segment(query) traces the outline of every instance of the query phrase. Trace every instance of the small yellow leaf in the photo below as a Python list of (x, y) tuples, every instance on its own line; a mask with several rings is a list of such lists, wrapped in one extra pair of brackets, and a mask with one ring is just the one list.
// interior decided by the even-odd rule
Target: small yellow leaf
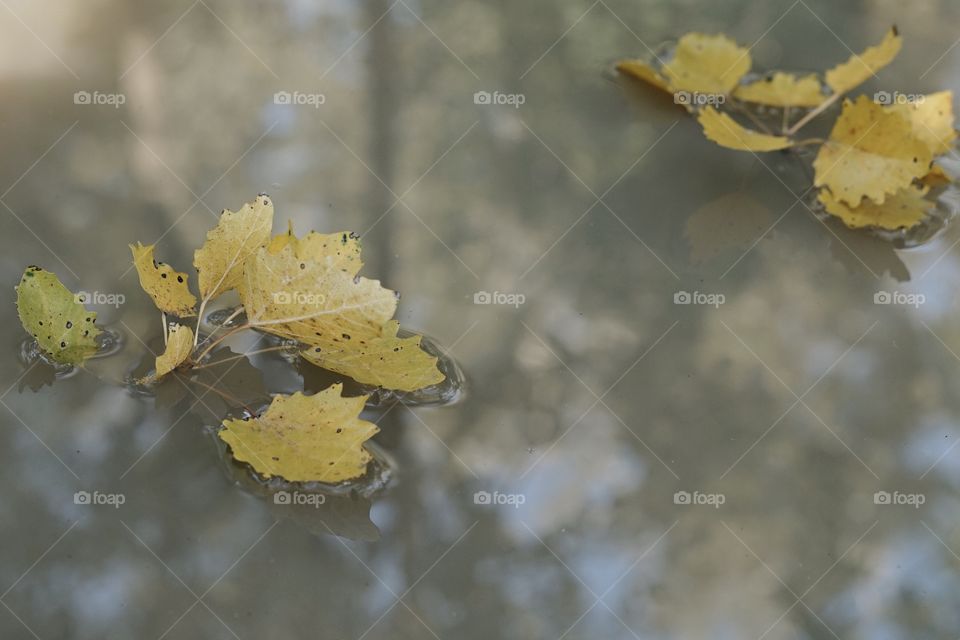
[(855, 102), (847, 100), (827, 142), (822, 145), (813, 164), (815, 171), (815, 187), (828, 186), (834, 197), (856, 207), (864, 196), (881, 205), (886, 196), (909, 186), (913, 179), (925, 175), (929, 169), (932, 156), (926, 144), (915, 136), (910, 122), (902, 114), (886, 110), (862, 94)]
[(53, 273), (36, 266), (30, 266), (25, 270), (19, 285), (15, 287), (17, 295), (17, 310), (24, 329), (34, 337), (43, 351), (59, 362), (76, 365), (97, 351), (95, 339), (100, 331), (95, 325), (97, 313), (86, 310), (83, 304), (82, 295), (70, 292)]
[(437, 359), (420, 348), (421, 336), (397, 338), (399, 323), (393, 319), (383, 327), (380, 336), (374, 338), (353, 336), (349, 334), (314, 336), (309, 342), (310, 346), (301, 352), (302, 357), (316, 366), (348, 376), (358, 382), (395, 390), (414, 391), (443, 381), (446, 376), (437, 369)]
[(299, 392), (289, 396), (277, 396), (263, 415), (249, 420), (233, 419), (225, 420), (218, 436), (230, 446), (236, 460), (250, 464), (259, 474), (267, 478), (278, 476), (292, 482), (322, 482), (332, 484), (354, 479), (365, 475), (371, 456), (363, 444), (379, 431), (377, 426), (359, 418), (368, 396), (341, 397), (342, 385), (338, 383), (315, 395), (307, 396)]
[(926, 144), (934, 156), (943, 154), (950, 150), (953, 142), (956, 137), (956, 132), (954, 128), (953, 97), (952, 91), (944, 91), (927, 95), (910, 102), (894, 104), (886, 107), (887, 110), (899, 113), (905, 117), (911, 124), (914, 135)]
[(350, 232), (341, 232), (329, 234), (322, 234), (312, 231), (302, 238), (297, 238), (293, 232), (292, 223), (289, 223), (287, 234), (281, 234), (273, 237), (268, 245), (268, 250), (273, 254), (279, 253), (284, 247), (289, 245), (293, 247), (295, 254), (299, 259), (308, 259), (321, 262), (328, 262), (355, 276), (362, 267), (361, 252), (361, 244), (358, 236)]
[(189, 327), (173, 324), (169, 330), (166, 348), (163, 354), (156, 357), (156, 365), (155, 378), (158, 379), (171, 372), (184, 362), (190, 355), (193, 348), (194, 333)]
[(187, 280), (187, 274), (175, 271), (170, 265), (156, 262), (154, 256), (154, 245), (143, 246), (139, 241), (136, 245), (129, 245), (142, 288), (153, 300), (159, 310), (180, 317), (189, 317), (195, 315), (196, 297), (190, 292)]
[(882, 42), (875, 46), (869, 47), (860, 55), (854, 55), (847, 61), (827, 71), (825, 77), (827, 85), (837, 94), (845, 93), (864, 82), (892, 61), (900, 51), (902, 40), (894, 26), (885, 36)]
[(651, 66), (642, 60), (638, 59), (625, 59), (617, 62), (616, 67), (617, 71), (648, 83), (653, 86), (668, 93), (671, 92), (669, 84), (665, 78), (656, 70)]
[(843, 202), (834, 198), (828, 190), (824, 189), (819, 192), (818, 198), (828, 212), (838, 217), (850, 228), (875, 227), (891, 230), (912, 227), (921, 222), (935, 204), (924, 198), (929, 188), (925, 187), (921, 189), (911, 185), (886, 198), (882, 205), (865, 198), (858, 206), (852, 208)]
[(771, 151), (789, 147), (794, 143), (790, 138), (774, 136), (764, 134), (744, 128), (726, 114), (722, 114), (712, 107), (707, 106), (701, 111), (698, 118), (706, 137), (721, 146), (737, 150), (760, 151)]
[(687, 33), (679, 40), (672, 59), (665, 65), (663, 71), (672, 90), (711, 94), (729, 94), (750, 69), (751, 61), (749, 50), (738, 46), (736, 42), (721, 34), (715, 35), (707, 35), (699, 33)]
[(393, 316), (398, 301), (395, 292), (382, 287), (378, 281), (351, 275), (329, 260), (322, 262), (298, 258), (292, 246), (285, 246), (276, 253), (261, 248), (246, 264), (241, 294), (249, 325), (263, 331), (309, 344), (314, 338), (336, 336), (347, 333), (358, 339), (379, 337), (384, 324)]
[(734, 97), (744, 101), (777, 107), (813, 107), (821, 103), (825, 98), (821, 90), (821, 84), (819, 79), (815, 74), (799, 77), (792, 74), (781, 72), (775, 72), (774, 74), (746, 85), (738, 86), (733, 93)]
[(216, 227), (209, 231), (204, 245), (194, 253), (194, 265), (198, 271), (200, 293), (203, 300), (209, 300), (237, 286), (241, 279), (245, 260), (270, 240), (274, 209), (269, 196), (261, 193), (255, 200), (246, 204), (238, 211), (224, 210)]

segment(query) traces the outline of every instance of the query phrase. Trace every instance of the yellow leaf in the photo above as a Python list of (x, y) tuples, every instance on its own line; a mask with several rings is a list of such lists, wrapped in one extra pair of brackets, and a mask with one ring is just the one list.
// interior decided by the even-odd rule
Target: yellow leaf
[(734, 91), (733, 95), (740, 100), (776, 107), (813, 107), (821, 103), (826, 97), (822, 94), (820, 80), (814, 73), (800, 78), (792, 74), (781, 72), (776, 72), (772, 75), (746, 85), (738, 86)]
[(912, 180), (928, 173), (932, 156), (925, 143), (915, 136), (911, 123), (902, 114), (886, 110), (865, 96), (859, 96), (856, 102), (845, 100), (842, 112), (835, 124), (828, 141), (822, 145), (813, 164), (815, 171), (815, 187), (828, 186), (834, 197), (856, 207), (864, 196), (881, 205), (886, 196), (909, 186)]
[(342, 384), (335, 384), (325, 390), (310, 397), (298, 392), (290, 396), (277, 396), (263, 415), (253, 419), (229, 419), (224, 421), (218, 436), (230, 446), (236, 460), (250, 464), (259, 474), (267, 478), (278, 476), (292, 482), (322, 482), (332, 484), (354, 479), (365, 475), (371, 456), (363, 444), (379, 431), (377, 426), (358, 417), (368, 396), (341, 397)]
[(270, 240), (274, 209), (269, 196), (261, 193), (255, 200), (246, 204), (237, 212), (224, 210), (216, 227), (209, 231), (203, 246), (194, 253), (194, 265), (197, 269), (201, 297), (205, 302), (237, 286), (242, 277), (244, 261)]
[(957, 135), (953, 125), (954, 119), (952, 100), (953, 96), (952, 91), (943, 91), (921, 97), (911, 102), (894, 104), (886, 107), (887, 110), (899, 113), (905, 117), (910, 122), (915, 136), (924, 142), (934, 156), (943, 154), (950, 150)]
[(155, 378), (158, 379), (171, 372), (184, 362), (191, 354), (194, 336), (190, 327), (173, 324), (169, 330), (166, 348), (163, 354), (156, 357), (156, 365)]
[(196, 298), (188, 289), (187, 274), (175, 271), (170, 265), (156, 262), (154, 256), (154, 245), (143, 246), (139, 241), (136, 245), (129, 245), (142, 288), (153, 300), (159, 310), (180, 317), (189, 317), (195, 315)]
[(41, 349), (58, 362), (77, 365), (98, 350), (95, 340), (100, 331), (95, 325), (96, 313), (85, 309), (81, 295), (70, 292), (53, 273), (36, 266), (28, 266), (16, 288), (18, 313), (24, 329), (36, 339)]
[(329, 261), (351, 275), (356, 275), (362, 266), (361, 253), (361, 244), (359, 238), (351, 232), (341, 232), (329, 234), (322, 234), (312, 231), (302, 238), (298, 238), (293, 234), (292, 221), (288, 226), (288, 232), (273, 237), (268, 245), (268, 250), (275, 255), (286, 246), (292, 246), (296, 256), (300, 259), (309, 259), (319, 262)]
[(751, 68), (751, 58), (748, 49), (740, 47), (732, 40), (721, 34), (715, 35), (708, 35), (697, 33), (687, 33), (679, 40), (672, 59), (665, 65), (663, 71), (673, 91), (685, 91), (709, 94), (728, 94)]
[(241, 296), (249, 323), (254, 328), (309, 344), (317, 337), (339, 336), (345, 332), (358, 339), (377, 338), (384, 324), (392, 317), (396, 309), (397, 299), (395, 292), (382, 287), (378, 281), (352, 275), (331, 261), (320, 262), (297, 258), (293, 246), (287, 245), (274, 254), (264, 247), (246, 262)]
[(934, 204), (924, 198), (929, 188), (925, 187), (921, 189), (911, 185), (886, 198), (882, 204), (878, 204), (868, 199), (863, 200), (857, 207), (852, 208), (843, 202), (834, 198), (830, 192), (824, 189), (819, 192), (819, 199), (828, 212), (838, 217), (850, 228), (877, 227), (890, 230), (912, 227), (921, 222)]
[(646, 82), (659, 89), (669, 93), (671, 90), (668, 82), (659, 72), (642, 60), (638, 59), (625, 59), (617, 62), (616, 67), (617, 71)]
[(322, 368), (348, 376), (359, 382), (402, 391), (413, 391), (441, 382), (445, 376), (437, 369), (437, 358), (420, 349), (421, 336), (397, 338), (399, 323), (394, 320), (384, 325), (380, 336), (374, 338), (353, 336), (347, 333), (336, 335), (327, 334), (311, 339), (309, 347), (300, 353), (306, 360)]
[(737, 150), (760, 151), (770, 151), (786, 148), (792, 145), (793, 141), (788, 138), (764, 134), (744, 128), (726, 114), (722, 114), (712, 107), (707, 106), (698, 115), (698, 120), (702, 126), (705, 136), (721, 146)]
[(827, 85), (837, 94), (845, 93), (868, 79), (892, 61), (900, 51), (902, 40), (894, 26), (885, 36), (880, 44), (868, 48), (860, 55), (854, 55), (847, 61), (827, 71), (825, 77)]

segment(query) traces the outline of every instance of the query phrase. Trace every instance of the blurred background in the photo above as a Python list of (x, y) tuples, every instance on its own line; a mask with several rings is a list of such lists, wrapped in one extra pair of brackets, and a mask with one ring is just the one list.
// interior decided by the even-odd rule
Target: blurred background
[[(877, 42), (894, 22), (905, 39), (900, 57), (858, 92), (955, 90), (960, 79), (960, 6), (950, 2), (779, 0), (392, 1), (350, 2), (181, 0), (159, 3), (0, 0), (0, 132), (0, 277), (6, 287), (0, 397), (0, 637), (6, 638), (771, 638), (955, 638), (959, 624), (960, 356), (955, 290), (960, 272), (957, 225), (910, 251), (817, 219), (807, 207), (809, 177), (790, 155), (737, 153), (706, 142), (696, 123), (666, 97), (614, 76), (611, 63), (621, 56), (640, 56), (687, 31), (724, 32), (751, 49), (755, 69), (822, 70)], [(260, 192), (270, 193), (278, 210), (275, 230), (355, 231), (363, 236), (366, 274), (403, 293), (399, 318), (404, 327), (434, 337), (467, 374), (466, 396), (455, 405), (370, 413), (383, 429), (377, 442), (395, 460), (396, 482), (371, 500), (338, 496), (319, 509), (276, 505), (239, 476), (211, 435), (218, 410), (166, 406), (116, 383), (158, 345), (160, 322), (130, 269), (129, 242), (157, 243), (157, 258), (189, 271), (192, 254), (223, 208), (235, 209)], [(124, 337), (121, 351), (66, 379), (41, 378), (18, 357), (25, 336), (16, 317), (13, 288), (28, 263), (54, 270), (70, 289), (124, 295), (125, 304), (96, 306), (101, 323)], [(294, 390), (302, 381), (266, 362), (268, 390)], [(74, 493), (123, 495), (123, 505), (75, 504)], [(922, 295), (923, 304), (874, 304), (877, 293)]]

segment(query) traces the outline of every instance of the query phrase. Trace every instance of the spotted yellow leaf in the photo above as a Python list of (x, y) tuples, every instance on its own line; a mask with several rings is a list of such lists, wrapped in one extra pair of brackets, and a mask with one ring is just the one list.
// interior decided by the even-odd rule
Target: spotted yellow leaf
[(910, 102), (898, 103), (886, 107), (887, 110), (896, 112), (906, 117), (912, 127), (914, 135), (926, 144), (934, 156), (943, 154), (950, 150), (953, 142), (956, 137), (956, 132), (954, 128), (953, 97), (952, 91), (944, 91), (922, 96)]
[(834, 198), (830, 192), (824, 189), (819, 192), (818, 198), (828, 212), (840, 218), (850, 228), (875, 227), (890, 230), (913, 227), (922, 221), (928, 212), (934, 207), (934, 203), (924, 198), (929, 188), (925, 186), (921, 189), (911, 185), (887, 197), (881, 205), (865, 198), (858, 206), (852, 208), (843, 202)]
[(329, 261), (351, 275), (356, 275), (362, 266), (361, 253), (361, 244), (358, 236), (350, 232), (341, 232), (329, 234), (322, 234), (312, 231), (302, 238), (296, 237), (290, 222), (287, 233), (272, 237), (267, 249), (272, 253), (276, 254), (286, 246), (292, 246), (297, 257), (301, 259), (309, 259), (319, 262)]
[(413, 391), (441, 382), (445, 376), (437, 369), (437, 359), (420, 348), (421, 336), (398, 338), (399, 323), (393, 320), (384, 325), (378, 337), (356, 337), (346, 333), (315, 336), (301, 353), (306, 360), (322, 368), (348, 376), (358, 382), (396, 390)]
[(899, 52), (902, 44), (902, 39), (894, 26), (879, 44), (868, 48), (862, 54), (854, 55), (845, 62), (834, 67), (826, 72), (825, 79), (828, 86), (837, 94), (845, 93), (872, 77), (876, 72), (889, 64)]
[(814, 74), (799, 77), (792, 74), (781, 72), (776, 72), (771, 75), (746, 85), (737, 86), (733, 94), (738, 99), (754, 103), (777, 107), (812, 107), (821, 103), (825, 98), (822, 92), (819, 78)]
[(379, 281), (355, 276), (343, 270), (333, 261), (320, 262), (297, 256), (291, 244), (274, 253), (267, 248), (261, 249), (246, 263), (243, 282), (240, 291), (249, 324), (256, 329), (309, 344), (316, 338), (327, 338), (347, 333), (357, 339), (378, 337), (384, 324), (394, 315), (397, 303), (396, 293), (381, 286)]
[(742, 78), (751, 68), (751, 57), (748, 49), (738, 46), (736, 42), (721, 34), (709, 35), (698, 33), (687, 33), (679, 39), (672, 59), (664, 65), (663, 72), (672, 90), (694, 92), (706, 94), (729, 94)]
[(96, 313), (87, 310), (83, 305), (82, 294), (74, 294), (63, 285), (55, 274), (36, 266), (28, 266), (16, 289), (18, 314), (25, 330), (36, 339), (42, 350), (58, 362), (77, 365), (98, 350), (95, 340), (100, 331), (95, 325)]
[(913, 179), (924, 175), (929, 171), (932, 155), (927, 145), (914, 134), (912, 125), (902, 114), (886, 110), (865, 96), (859, 96), (855, 103), (847, 99), (827, 142), (822, 145), (813, 163), (815, 171), (815, 187), (828, 186), (834, 197), (856, 207), (864, 196), (881, 205), (886, 196), (909, 186)]
[(666, 92), (671, 91), (668, 81), (653, 67), (642, 60), (638, 59), (625, 59), (617, 62), (616, 67), (617, 71), (637, 79), (644, 81), (657, 88)]
[(242, 279), (244, 261), (260, 248), (269, 242), (274, 210), (271, 199), (266, 194), (259, 194), (256, 199), (246, 204), (238, 211), (223, 210), (216, 226), (208, 232), (205, 243), (194, 253), (194, 265), (197, 269), (201, 298), (206, 301), (236, 287)]
[(139, 241), (136, 245), (129, 245), (142, 288), (153, 300), (159, 310), (180, 317), (189, 317), (195, 315), (196, 297), (190, 292), (187, 280), (187, 274), (175, 271), (169, 264), (155, 262), (154, 253), (154, 245), (143, 246)]
[(229, 445), (236, 460), (247, 463), (261, 475), (268, 478), (277, 476), (292, 482), (319, 482), (335, 484), (363, 476), (372, 457), (363, 444), (379, 431), (377, 426), (359, 418), (368, 396), (342, 397), (342, 384), (335, 384), (325, 390), (310, 397), (299, 392), (289, 396), (276, 396), (262, 416), (250, 419), (227, 419), (218, 433), (219, 437)]
[(786, 148), (792, 145), (793, 141), (789, 138), (769, 135), (746, 129), (726, 114), (722, 114), (712, 107), (707, 106), (701, 111), (698, 118), (706, 137), (721, 146), (733, 149), (753, 151), (770, 151)]
[(156, 358), (155, 377), (160, 378), (176, 369), (190, 356), (193, 347), (194, 333), (189, 327), (173, 324), (169, 330), (165, 352)]

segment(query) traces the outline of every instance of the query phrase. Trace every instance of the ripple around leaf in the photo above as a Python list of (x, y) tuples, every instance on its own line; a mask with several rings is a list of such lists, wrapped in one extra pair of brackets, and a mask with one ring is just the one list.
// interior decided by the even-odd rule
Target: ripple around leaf
[[(18, 351), (18, 359), (27, 369), (18, 382), (18, 391), (22, 391), (26, 388), (37, 391), (44, 386), (51, 385), (56, 381), (72, 377), (79, 372), (80, 367), (57, 362), (44, 353), (36, 339), (32, 338), (25, 338), (20, 344)], [(91, 359), (108, 357), (120, 351), (124, 343), (123, 335), (118, 331), (111, 329), (103, 329), (96, 339), (97, 351), (86, 359)]]
[[(421, 349), (438, 358), (437, 365), (446, 378), (440, 383), (414, 391), (406, 392), (360, 385), (362, 392), (371, 395), (366, 406), (370, 408), (381, 408), (395, 403), (399, 403), (410, 406), (449, 405), (462, 399), (465, 395), (466, 385), (465, 377), (457, 362), (450, 355), (445, 353), (435, 340), (424, 335), (421, 342)], [(398, 334), (403, 339), (417, 334), (401, 329)]]

